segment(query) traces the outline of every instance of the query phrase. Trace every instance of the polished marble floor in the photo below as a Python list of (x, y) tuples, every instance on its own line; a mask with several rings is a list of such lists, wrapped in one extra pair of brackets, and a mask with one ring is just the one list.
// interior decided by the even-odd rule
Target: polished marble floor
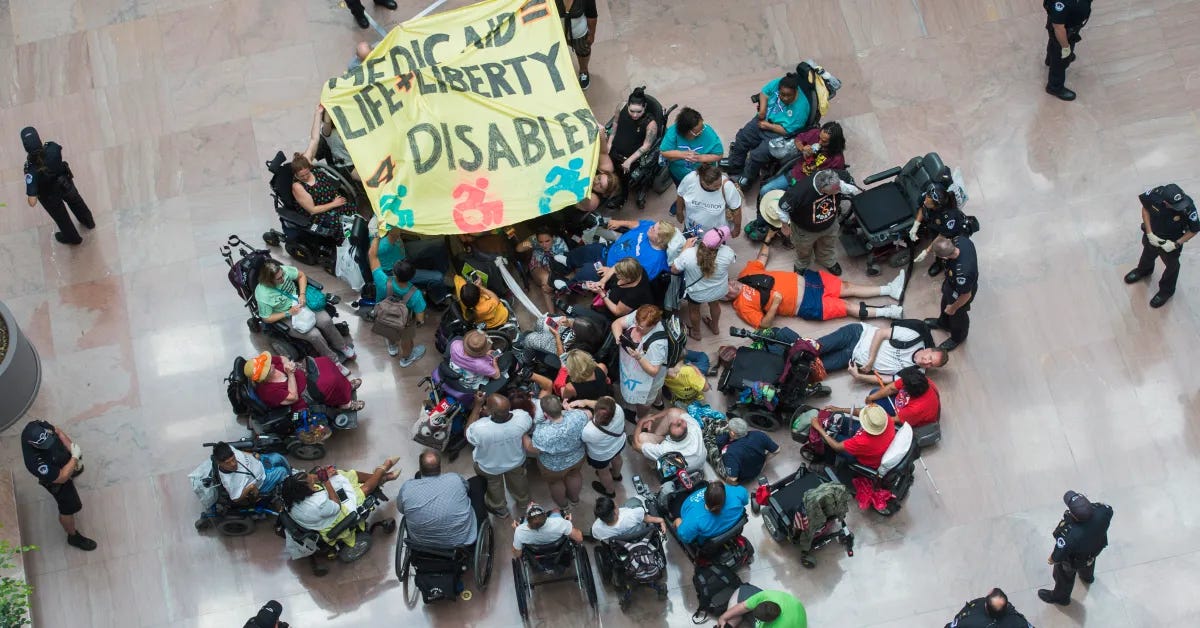
[[(815, 570), (802, 569), (793, 550), (767, 539), (757, 520), (747, 529), (759, 552), (747, 576), (758, 586), (790, 589), (808, 606), (812, 626), (941, 626), (965, 600), (1000, 585), (1036, 626), (1189, 626), (1200, 618), (1193, 596), (1200, 582), (1200, 382), (1193, 359), (1200, 335), (1200, 257), (1188, 247), (1178, 296), (1161, 311), (1147, 308), (1153, 287), (1120, 282), (1138, 254), (1136, 193), (1171, 179), (1200, 193), (1200, 2), (1181, 0), (1099, 0), (1068, 78), (1080, 101), (1066, 104), (1043, 94), (1043, 11), (1039, 0), (770, 0), (661, 2), (602, 0), (589, 99), (602, 119), (631, 86), (643, 84), (665, 102), (696, 106), (727, 142), (751, 112), (745, 97), (797, 60), (815, 56), (846, 83), (827, 116), (846, 125), (850, 166), (859, 178), (932, 149), (964, 172), (982, 231), (977, 238), (983, 275), (971, 339), (936, 377), (945, 402), (945, 441), (924, 456), (940, 495), (922, 472), (902, 512), (890, 520), (854, 511), (849, 521), (860, 539), (853, 559), (825, 549)], [(232, 232), (254, 240), (274, 222), (263, 162), (277, 151), (302, 148), (321, 80), (343, 67), (361, 33), (333, 0), (0, 0), (0, 150), (0, 295), (41, 352), (46, 377), (34, 412), (62, 426), (89, 451), (80, 527), (101, 542), (91, 555), (66, 547), (46, 494), (21, 470), (15, 430), (4, 432), (0, 462), (15, 468), (22, 536), (42, 548), (28, 556), (38, 626), (239, 626), (266, 598), (280, 599), (293, 626), (513, 625), (518, 621), (507, 562), (498, 562), (492, 588), (468, 602), (434, 608), (406, 606), (386, 541), (359, 563), (319, 580), (286, 561), (269, 529), (238, 540), (196, 535), (191, 526), (197, 507), (185, 476), (205, 454), (201, 441), (240, 435), (220, 384), (234, 355), (255, 349), (216, 247)], [(406, 436), (418, 402), (415, 382), (434, 362), (404, 371), (364, 332), (358, 362), (368, 408), (361, 430), (333, 440), (333, 460), (361, 467), (395, 454), (411, 472), (418, 449)], [(99, 225), (77, 249), (55, 244), (47, 216), (24, 205), (18, 130), (28, 123), (64, 146)], [(1068, 487), (1114, 505), (1117, 515), (1092, 587), (1077, 586), (1072, 606), (1047, 608), (1034, 594), (1051, 580), (1045, 560)], [(668, 602), (640, 598), (627, 614), (604, 592), (600, 620), (585, 618), (570, 584), (538, 593), (536, 626), (687, 626), (695, 600), (685, 559), (673, 551)], [(922, 274), (913, 280), (906, 304), (911, 315), (932, 315), (938, 286)], [(832, 378), (835, 404), (860, 400), (867, 390), (842, 376)], [(415, 14), (425, 3), (405, 0), (397, 11), (371, 10), (386, 25)], [(792, 443), (767, 469), (776, 476), (793, 469), (799, 458)], [(796, 328), (813, 335), (833, 325), (801, 323)], [(862, 264), (849, 262), (848, 276), (862, 280)], [(752, 250), (740, 239), (735, 247), (744, 261)], [(772, 265), (791, 267), (781, 253)]]

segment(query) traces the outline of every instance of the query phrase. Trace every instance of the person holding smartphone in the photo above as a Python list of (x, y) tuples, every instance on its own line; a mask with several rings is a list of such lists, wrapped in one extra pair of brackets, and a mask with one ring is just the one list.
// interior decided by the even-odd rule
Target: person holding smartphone
[(654, 305), (643, 305), (635, 311), (614, 321), (612, 325), (613, 336), (619, 339), (621, 349), (619, 359), (620, 392), (627, 404), (635, 406), (636, 414), (642, 416), (648, 413), (653, 402), (660, 394), (667, 372), (668, 342), (665, 330), (661, 323), (662, 309)]

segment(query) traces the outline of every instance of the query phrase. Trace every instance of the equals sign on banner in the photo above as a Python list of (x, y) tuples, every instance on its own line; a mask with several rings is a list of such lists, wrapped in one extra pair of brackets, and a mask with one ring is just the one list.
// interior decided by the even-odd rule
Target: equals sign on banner
[(546, 0), (531, 0), (523, 5), (521, 9), (521, 18), (522, 24), (528, 24), (544, 17), (548, 16), (549, 12), (546, 6)]

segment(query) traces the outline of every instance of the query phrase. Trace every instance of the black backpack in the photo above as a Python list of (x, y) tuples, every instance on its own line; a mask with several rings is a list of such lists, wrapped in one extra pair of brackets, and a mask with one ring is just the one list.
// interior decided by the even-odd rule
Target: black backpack
[(913, 347), (920, 343), (926, 348), (934, 347), (935, 345), (929, 326), (925, 324), (923, 320), (917, 319), (902, 319), (893, 321), (893, 334), (896, 327), (909, 329), (917, 333), (919, 337), (909, 340), (898, 340), (893, 337), (889, 337), (889, 342), (895, 349), (905, 350)]
[(629, 578), (636, 582), (646, 583), (655, 581), (663, 572), (666, 567), (664, 557), (657, 553), (646, 537), (632, 542), (621, 543), (623, 553), (625, 554), (624, 567), (625, 572)]
[(699, 608), (692, 618), (694, 623), (699, 623), (705, 621), (708, 615), (721, 615), (726, 609), (730, 600), (736, 593), (742, 582), (734, 570), (723, 565), (715, 563), (696, 568), (693, 575), (693, 584), (697, 593)]
[(668, 367), (674, 366), (682, 359), (686, 351), (686, 336), (681, 319), (677, 316), (672, 314), (663, 317), (661, 321), (664, 331), (656, 332), (644, 339), (640, 348), (643, 352), (654, 342), (665, 339), (668, 345), (667, 360), (663, 366)]
[(242, 415), (248, 412), (249, 408), (243, 396), (245, 378), (244, 371), (245, 359), (239, 356), (234, 359), (233, 367), (230, 373), (225, 380), (227, 388), (227, 395), (232, 409), (236, 415)]

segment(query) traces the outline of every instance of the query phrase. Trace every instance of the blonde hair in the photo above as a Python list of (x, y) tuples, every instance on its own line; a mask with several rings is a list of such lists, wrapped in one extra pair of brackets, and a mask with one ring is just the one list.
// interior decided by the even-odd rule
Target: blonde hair
[(615, 274), (620, 281), (631, 282), (635, 282), (641, 278), (643, 274), (643, 270), (639, 262), (634, 257), (626, 257), (617, 262), (613, 268)]
[(581, 383), (589, 380), (592, 378), (597, 367), (593, 357), (585, 351), (578, 349), (573, 349), (566, 354), (565, 359), (565, 366), (567, 370), (569, 380), (574, 383)]
[(661, 247), (666, 247), (674, 237), (676, 233), (676, 229), (674, 225), (666, 221), (660, 221), (656, 223), (658, 237), (654, 239), (654, 244)]

